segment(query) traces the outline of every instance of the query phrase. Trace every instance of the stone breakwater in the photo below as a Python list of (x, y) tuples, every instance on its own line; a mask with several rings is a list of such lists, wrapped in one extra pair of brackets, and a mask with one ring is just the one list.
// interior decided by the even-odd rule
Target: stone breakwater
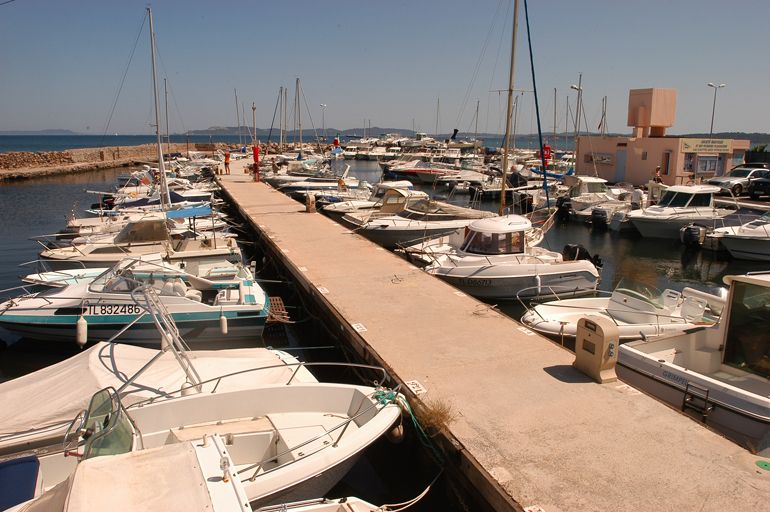
[[(73, 173), (105, 168), (157, 163), (157, 144), (146, 144), (137, 146), (118, 146), (75, 149), (58, 152), (13, 152), (0, 154), (0, 180), (25, 179), (41, 176)], [(216, 142), (215, 144), (189, 144), (189, 151), (201, 152), (208, 157), (217, 150), (230, 150), (236, 146)], [(187, 154), (188, 148), (187, 144), (176, 143), (169, 146), (163, 145), (163, 152)]]
[[(107, 168), (157, 163), (157, 144), (146, 144), (135, 146), (118, 146), (75, 149), (58, 152), (12, 152), (0, 154), (0, 180), (16, 180), (49, 175), (66, 174)], [(186, 143), (163, 144), (164, 153), (187, 155), (188, 150), (201, 153), (205, 156), (211, 156), (218, 150), (226, 151), (240, 148), (238, 144), (214, 143), (200, 143), (187, 145)], [(277, 143), (272, 142), (269, 144), (259, 143), (260, 155), (278, 153), (280, 149)], [(317, 145), (303, 144), (307, 148), (317, 149)], [(333, 148), (326, 144), (322, 149), (327, 151)]]

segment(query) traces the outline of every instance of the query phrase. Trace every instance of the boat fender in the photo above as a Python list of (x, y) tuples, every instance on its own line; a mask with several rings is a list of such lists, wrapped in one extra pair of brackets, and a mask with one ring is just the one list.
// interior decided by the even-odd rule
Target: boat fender
[(87, 341), (88, 333), (87, 335), (88, 324), (86, 320), (82, 314), (76, 322), (76, 342), (81, 349), (86, 345)]
[(540, 275), (536, 275), (535, 278), (535, 285), (538, 297), (539, 296), (541, 295), (541, 279)]
[(223, 312), (222, 312), (220, 316), (220, 329), (222, 334), (228, 334), (228, 326), (227, 319)]
[[(188, 382), (190, 381), (186, 381), (182, 384), (181, 389), (181, 395), (184, 396), (188, 396), (190, 395), (195, 394), (196, 390), (192, 383)], [(204, 438), (204, 444), (206, 440)]]
[(386, 437), (392, 444), (397, 444), (401, 443), (404, 439), (404, 431), (403, 424), (400, 422), (399, 424), (394, 427), (385, 433)]

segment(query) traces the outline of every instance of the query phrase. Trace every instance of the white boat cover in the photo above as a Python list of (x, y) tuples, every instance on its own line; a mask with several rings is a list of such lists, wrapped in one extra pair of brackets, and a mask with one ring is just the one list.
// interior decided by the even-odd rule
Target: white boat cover
[[(9, 434), (44, 428), (50, 425), (71, 422), (79, 412), (87, 407), (94, 393), (111, 385), (116, 390), (156, 355), (158, 350), (128, 345), (101, 342), (73, 357), (32, 373), (0, 384), (0, 448), (11, 443), (8, 439)], [(284, 352), (262, 348), (189, 351), (188, 356), (202, 381), (243, 370), (297, 362), (294, 357)], [(121, 394), (121, 401), (125, 406), (181, 388), (187, 378), (170, 350), (156, 361)], [(218, 393), (284, 381), (288, 382), (297, 367), (289, 366), (267, 370), (259, 370), (224, 379), (217, 388)], [(316, 381), (304, 367), (297, 375), (296, 380), (301, 382)], [(216, 381), (203, 387), (203, 391), (212, 391)]]
[(39, 499), (20, 509), (25, 512), (89, 512), (115, 510), (142, 512), (156, 510), (215, 511), (195, 450), (189, 441), (160, 447), (107, 457), (99, 457), (80, 463), (70, 477), (45, 493)]

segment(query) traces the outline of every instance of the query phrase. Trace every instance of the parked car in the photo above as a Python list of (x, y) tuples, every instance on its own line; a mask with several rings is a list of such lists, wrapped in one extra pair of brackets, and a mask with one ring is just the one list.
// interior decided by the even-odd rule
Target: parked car
[(727, 194), (731, 193), (736, 197), (740, 196), (741, 194), (749, 189), (751, 183), (756, 179), (770, 177), (770, 170), (763, 168), (737, 167), (722, 175), (707, 180), (707, 184), (721, 187), (720, 193)]
[(748, 193), (751, 199), (754, 200), (760, 199), (759, 198), (764, 195), (770, 195), (770, 176), (767, 177), (759, 178), (751, 181), (748, 188)]

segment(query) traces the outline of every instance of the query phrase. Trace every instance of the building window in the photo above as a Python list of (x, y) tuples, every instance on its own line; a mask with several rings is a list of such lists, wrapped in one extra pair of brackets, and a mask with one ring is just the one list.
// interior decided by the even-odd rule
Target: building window
[(714, 173), (716, 172), (718, 156), (714, 155), (698, 155), (697, 164), (697, 170), (698, 174)]
[(612, 155), (589, 154), (585, 154), (585, 163), (593, 163), (603, 165), (612, 165)]
[(642, 153), (642, 158), (640, 159), (644, 160), (647, 160), (647, 156), (648, 154), (646, 151)]

